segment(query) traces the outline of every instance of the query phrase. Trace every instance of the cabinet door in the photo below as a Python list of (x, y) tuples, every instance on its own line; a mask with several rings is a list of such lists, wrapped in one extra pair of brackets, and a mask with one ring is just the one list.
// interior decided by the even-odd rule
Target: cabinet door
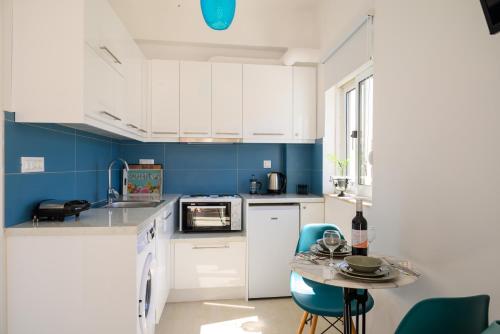
[(180, 125), (181, 137), (211, 137), (211, 64), (207, 62), (181, 62), (180, 69)]
[(316, 136), (316, 68), (312, 67), (293, 67), (293, 139), (304, 140), (315, 140)]
[(151, 60), (151, 131), (152, 137), (175, 138), (179, 137), (179, 72), (179, 62), (167, 60)]
[(142, 70), (142, 59), (132, 59), (127, 62), (126, 67), (126, 93), (125, 97), (126, 105), (125, 104), (126, 112), (125, 119), (127, 127), (132, 131), (138, 133), (139, 129), (143, 128), (142, 120), (143, 108), (143, 101), (142, 78), (143, 75)]
[(175, 267), (174, 271), (175, 279), (175, 289), (223, 288), (232, 287), (241, 287), (245, 286), (245, 257), (246, 251), (245, 242), (238, 242), (212, 241), (209, 239), (200, 240), (185, 242), (177, 242), (175, 245)]
[(156, 276), (156, 322), (158, 323), (168, 298), (170, 287), (171, 266), (170, 261), (170, 241), (173, 233), (174, 225), (174, 218), (172, 205), (169, 205), (160, 215), (156, 221), (157, 232), (156, 247), (156, 261), (157, 259)]
[(275, 205), (271, 206), (252, 206), (247, 209), (248, 262), (248, 298), (259, 298), (282, 297), (290, 295), (289, 281), (290, 271), (289, 264), (294, 255), (299, 233), (299, 205)]
[(274, 142), (285, 141), (291, 139), (292, 125), (292, 68), (283, 66), (257, 65), (243, 65), (243, 124), (244, 138), (249, 139)]
[(107, 0), (85, 0), (85, 39), (88, 44), (97, 51), (102, 58), (119, 72), (124, 75), (126, 70), (123, 65), (127, 55), (127, 45), (132, 39)]
[(123, 97), (124, 82), (122, 77), (112, 68), (98, 56), (94, 50), (87, 46), (85, 49), (85, 84), (84, 88), (85, 102), (85, 111), (86, 115), (116, 126), (122, 126), (122, 113), (123, 104), (120, 104), (120, 97)]
[(324, 224), (324, 203), (301, 203), (300, 210), (300, 224), (301, 228), (306, 225), (311, 224)]
[(212, 66), (212, 137), (227, 138), (242, 138), (242, 65), (231, 63), (214, 63)]

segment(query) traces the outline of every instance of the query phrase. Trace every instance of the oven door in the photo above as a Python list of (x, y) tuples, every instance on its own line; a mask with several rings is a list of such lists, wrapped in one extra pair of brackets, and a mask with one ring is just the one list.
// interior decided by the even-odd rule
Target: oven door
[(195, 203), (191, 202), (182, 203), (182, 223), (183, 231), (199, 232), (222, 231), (231, 231), (231, 202), (199, 202)]

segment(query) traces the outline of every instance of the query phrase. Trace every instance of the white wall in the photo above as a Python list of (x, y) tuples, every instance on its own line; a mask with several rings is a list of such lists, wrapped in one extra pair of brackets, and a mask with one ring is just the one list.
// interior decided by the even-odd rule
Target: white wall
[(201, 13), (200, 1), (186, 0), (152, 0), (148, 1), (126, 0), (110, 0), (112, 5), (117, 13), (124, 22), (134, 38), (144, 40), (212, 44), (283, 47), (295, 47), (316, 48), (319, 44), (316, 1), (306, 0), (259, 0), (237, 1), (235, 18), (231, 27), (225, 31), (215, 31), (206, 26)]
[(318, 0), (318, 19), (319, 27), (320, 47), (323, 53), (325, 53), (334, 46), (348, 34), (354, 25), (358, 22), (360, 18), (368, 13), (374, 6), (374, 0), (358, 0), (354, 1), (342, 0)]
[[(352, 31), (369, 12), (371, 13), (374, 7), (374, 0), (358, 0), (354, 1), (340, 0), (318, 0), (317, 15), (319, 30), (319, 45), (321, 58), (327, 56), (333, 48), (337, 47)], [(327, 117), (325, 117), (325, 93), (331, 86), (336, 84), (335, 80), (341, 80), (356, 68), (345, 68), (341, 65), (356, 63), (360, 66), (369, 59), (369, 55), (367, 33), (367, 26), (365, 25), (352, 39), (347, 45), (336, 53), (335, 58), (339, 58), (338, 61), (345, 64), (337, 64), (331, 58), (328, 64), (319, 66), (317, 88), (318, 86), (317, 138), (322, 138), (328, 134), (325, 131), (325, 121), (327, 121)], [(362, 51), (364, 55), (360, 56), (356, 51)]]
[[(3, 108), (0, 108), (0, 333), (7, 333), (6, 314), (6, 290), (5, 283), (6, 279), (5, 270), (5, 242), (3, 225), (4, 227), (4, 119)], [(4, 70), (4, 40), (3, 36), (4, 31), (3, 26), (6, 21), (4, 16), (6, 3), (4, 0), (0, 0), (0, 19), (1, 17), (0, 26), (0, 106), (3, 106), (4, 79), (5, 75)]]
[[(416, 262), (425, 275), (416, 284), (395, 290), (374, 292), (376, 305), (369, 317), (370, 333), (391, 333), (409, 308), (421, 299), (438, 296), (459, 296), (486, 293), (492, 297), (490, 319), (500, 319), (500, 268), (498, 264), (500, 224), (500, 177), (499, 170), (500, 116), (498, 97), (500, 82), (500, 35), (490, 36), (478, 0), (375, 0), (375, 19), (374, 170), (373, 205), (368, 222), (377, 227), (376, 250), (402, 255)], [(341, 217), (340, 212), (327, 204), (327, 217)], [(336, 4), (348, 8), (350, 1), (345, 0)], [(471, 273), (471, 269), (482, 269), (480, 274)]]

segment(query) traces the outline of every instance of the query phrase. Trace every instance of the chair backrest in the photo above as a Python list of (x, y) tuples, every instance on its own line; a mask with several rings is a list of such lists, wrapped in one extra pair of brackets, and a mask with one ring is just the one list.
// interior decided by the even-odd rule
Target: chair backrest
[(447, 333), (476, 334), (480, 333), (488, 327), (488, 322), (489, 296), (485, 295), (457, 298), (436, 298), (424, 300), (416, 304), (404, 317), (396, 330), (396, 334), (403, 334), (426, 333), (431, 334), (436, 333)]
[(493, 322), (486, 330), (481, 333), (483, 334), (500, 334), (500, 320)]
[(319, 239), (323, 237), (324, 231), (329, 230), (336, 230), (340, 232), (342, 240), (344, 237), (339, 228), (335, 225), (331, 224), (310, 224), (304, 226), (301, 230), (299, 238), (296, 249), (296, 253), (301, 252), (308, 251), (311, 245), (315, 243)]

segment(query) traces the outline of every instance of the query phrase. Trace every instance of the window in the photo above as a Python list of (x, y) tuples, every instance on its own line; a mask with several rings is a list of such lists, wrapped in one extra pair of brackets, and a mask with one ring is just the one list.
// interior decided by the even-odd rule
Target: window
[(343, 98), (343, 103), (341, 103), (338, 118), (345, 123), (345, 129), (340, 129), (343, 134), (340, 139), (345, 143), (345, 158), (349, 160), (347, 171), (347, 176), (352, 180), (350, 190), (361, 195), (369, 195), (373, 177), (372, 170), (373, 134), (373, 74), (372, 70), (367, 70), (341, 87), (340, 91)]

